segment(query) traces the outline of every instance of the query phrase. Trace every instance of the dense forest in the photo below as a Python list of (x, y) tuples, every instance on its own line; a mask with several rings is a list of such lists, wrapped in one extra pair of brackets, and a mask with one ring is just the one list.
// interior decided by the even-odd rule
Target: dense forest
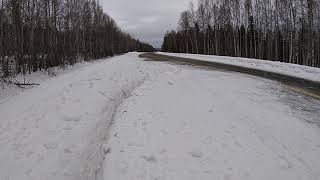
[(88, 60), (111, 56), (132, 51), (153, 51), (153, 47), (134, 39), (128, 34), (121, 31), (114, 20), (110, 16), (103, 12), (102, 8), (97, 1), (93, 0), (0, 0), (0, 78), (4, 78), (19, 73), (28, 73), (39, 70), (46, 69), (53, 66), (73, 64), (81, 60)]
[(162, 51), (171, 52), (217, 55), (252, 58), (263, 59), (293, 63), (310, 66), (320, 67), (320, 0), (199, 0), (198, 4), (196, 7), (191, 3), (189, 9), (181, 13), (178, 24), (179, 26), (177, 31), (167, 32), (165, 36)]

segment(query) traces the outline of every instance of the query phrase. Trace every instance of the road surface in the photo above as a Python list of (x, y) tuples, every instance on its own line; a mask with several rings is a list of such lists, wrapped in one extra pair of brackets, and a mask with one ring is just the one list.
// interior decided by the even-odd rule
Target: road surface
[(189, 180), (199, 179), (206, 180), (218, 179), (225, 180), (254, 180), (258, 179), (263, 180), (277, 179), (286, 180), (318, 180), (320, 176), (320, 121), (320, 101), (291, 91), (287, 86), (271, 80), (234, 72), (200, 69), (196, 67), (173, 65), (171, 69), (151, 81), (146, 82), (133, 92), (131, 97), (125, 100), (116, 113), (111, 130), (111, 136), (106, 146), (109, 151), (104, 162), (104, 174), (105, 180), (111, 179), (168, 180), (178, 179)]

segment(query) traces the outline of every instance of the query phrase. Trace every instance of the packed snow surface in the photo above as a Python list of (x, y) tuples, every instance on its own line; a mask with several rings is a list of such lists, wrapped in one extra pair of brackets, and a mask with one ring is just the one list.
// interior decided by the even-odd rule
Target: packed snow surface
[[(14, 93), (8, 98), (1, 99), (0, 107), (0, 179), (9, 180), (62, 180), (101, 179), (102, 175), (101, 165), (105, 154), (102, 145), (108, 133), (108, 128), (116, 108), (124, 98), (128, 96), (132, 90), (141, 84), (151, 74), (157, 73), (161, 66), (153, 67), (151, 63), (145, 63), (138, 58), (136, 52), (125, 55), (92, 63), (84, 63), (84, 65), (78, 65), (65, 71), (58, 72), (57, 77), (50, 77), (38, 72), (40, 77), (33, 75), (27, 77), (30, 81), (40, 83), (39, 87), (21, 91), (12, 86), (8, 89)], [(0, 92), (2, 94), (9, 95), (7, 87), (3, 87)]]
[(320, 179), (320, 126), (319, 101), (289, 91), (279, 83), (238, 73), (214, 71), (170, 64), (162, 62), (144, 61), (138, 58), (138, 53), (130, 53), (125, 55), (89, 63), (81, 63), (63, 70), (54, 70), (56, 76), (51, 77), (43, 73), (31, 74), (26, 79), (42, 85), (30, 89), (22, 90), (14, 86), (6, 87), (0, 91), (0, 179), (9, 180), (125, 180), (156, 180), (214, 179), (235, 180), (247, 179), (316, 180)]
[(198, 60), (228, 64), (251, 68), (261, 70), (278, 73), (282, 74), (301, 78), (313, 81), (318, 82), (320, 83), (320, 68), (311, 67), (294, 64), (284, 63), (282, 62), (272, 61), (253, 59), (234, 57), (221, 56), (207, 55), (192, 54), (176, 53), (171, 53), (157, 52), (160, 54), (179, 57), (185, 58), (189, 58), (193, 59)]
[[(185, 67), (174, 66), (153, 81), (147, 81), (133, 92), (131, 97), (125, 100), (123, 104), (118, 108), (111, 130), (111, 136), (106, 146), (109, 151), (104, 162), (104, 174), (105, 180), (117, 179), (126, 180), (193, 180), (197, 179), (206, 180), (268, 180), (272, 179), (285, 180), (320, 180), (320, 130), (318, 125), (306, 122), (314, 118), (320, 120), (319, 101), (303, 110), (295, 110), (291, 107), (294, 103), (285, 104), (290, 100), (299, 101), (300, 106), (313, 100), (294, 94), (294, 99), (290, 99), (292, 95), (280, 84), (272, 81), (236, 73), (202, 70)], [(311, 110), (313, 106), (318, 107), (313, 116), (303, 116), (303, 111)]]

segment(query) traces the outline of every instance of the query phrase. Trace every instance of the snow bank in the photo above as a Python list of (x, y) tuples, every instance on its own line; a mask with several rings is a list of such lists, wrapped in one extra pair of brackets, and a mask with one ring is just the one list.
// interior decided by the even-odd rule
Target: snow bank
[[(71, 65), (63, 67), (58, 67), (60, 66), (50, 68), (47, 70), (40, 71), (34, 72), (25, 75), (19, 74), (17, 76), (9, 78), (11, 82), (17, 82), (15, 81), (22, 83), (26, 82), (26, 83), (30, 82), (33, 83), (40, 84), (43, 82), (52, 78), (66, 74), (81, 68), (84, 68), (89, 65), (95, 63), (102, 60), (98, 60), (96, 61), (91, 63), (92, 62), (80, 62), (73, 65)], [(29, 86), (25, 89), (20, 88), (13, 84), (5, 83), (6, 82), (1, 82), (0, 89), (0, 104), (9, 99), (13, 96), (17, 95), (29, 89), (31, 88)]]
[(8, 98), (0, 104), (0, 178), (8, 179), (41, 180), (45, 179), (49, 180), (54, 179), (72, 179), (76, 180), (87, 179), (102, 179), (102, 172), (100, 168), (105, 152), (102, 145), (107, 137), (108, 129), (116, 108), (121, 103), (123, 99), (129, 96), (131, 91), (142, 83), (148, 76), (148, 72), (149, 67), (137, 57), (138, 53), (130, 53), (126, 55), (92, 63), (86, 63), (70, 71), (65, 71), (62, 74), (52, 78), (46, 78), (44, 74), (40, 86), (19, 93)]
[(157, 52), (160, 54), (179, 57), (205, 61), (221, 63), (240, 66), (250, 68), (272, 72), (287, 75), (317, 82), (320, 82), (320, 68), (317, 68), (299, 65), (280, 62), (261, 60), (235, 57), (219, 56), (208, 55), (190, 54), (171, 53)]

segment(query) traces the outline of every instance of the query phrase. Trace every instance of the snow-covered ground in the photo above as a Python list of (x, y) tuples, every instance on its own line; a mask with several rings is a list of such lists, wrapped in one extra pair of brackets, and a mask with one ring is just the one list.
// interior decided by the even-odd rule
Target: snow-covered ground
[[(91, 64), (92, 63), (86, 62), (80, 62), (82, 63), (77, 63), (71, 66), (66, 66), (62, 68), (60, 67), (53, 67), (47, 70), (47, 71), (43, 70), (43, 71), (32, 72), (31, 74), (27, 74), (25, 75), (19, 74), (15, 77), (10, 79), (13, 83), (17, 82), (22, 83), (32, 83), (41, 84), (41, 83), (57, 76), (60, 76), (71, 71), (74, 71), (78, 69), (82, 68)], [(26, 87), (26, 89), (20, 88), (13, 84), (3, 83), (5, 82), (0, 82), (0, 104), (9, 99), (13, 96), (17, 95), (29, 89), (31, 87)]]
[(207, 55), (191, 54), (175, 53), (171, 53), (157, 52), (160, 54), (179, 57), (205, 61), (215, 62), (234, 65), (262, 70), (272, 72), (278, 73), (291, 76), (302, 78), (320, 83), (320, 68), (317, 68), (299, 65), (273, 61), (261, 60), (244, 58), (234, 57), (221, 56)]
[[(146, 63), (137, 57), (138, 53), (131, 53), (126, 55), (83, 65), (79, 65), (57, 74), (55, 78), (42, 74), (40, 78), (34, 74), (28, 77), (33, 82), (42, 83), (39, 87), (22, 91), (16, 90), (14, 86), (9, 88), (14, 94), (0, 102), (0, 179), (9, 180), (53, 180), (73, 179), (77, 180), (86, 179), (101, 179), (102, 175), (100, 167), (104, 156), (104, 152), (101, 146), (107, 136), (109, 124), (116, 108), (127, 95), (150, 75), (159, 73), (167, 67), (155, 66), (150, 63)], [(1, 93), (8, 94), (8, 90), (2, 88)]]
[[(148, 81), (134, 91), (132, 96), (125, 101), (118, 109), (111, 132), (111, 137), (106, 147), (110, 148), (110, 153), (106, 155), (106, 159), (104, 163), (104, 174), (105, 180), (113, 179), (130, 180), (192, 180), (196, 179), (207, 180), (215, 179), (220, 180), (268, 180), (272, 179), (287, 180), (320, 180), (320, 128), (315, 124), (308, 124), (305, 120), (320, 119), (319, 100), (312, 106), (318, 106), (318, 111), (314, 111), (314, 117), (302, 115), (307, 109), (292, 109), (291, 105), (283, 103), (284, 98), (289, 100), (291, 95), (281, 84), (272, 81), (236, 73), (200, 70), (176, 66), (152, 81)], [(312, 100), (295, 94), (295, 98), (301, 105)]]
[(12, 86), (10, 91), (1, 89), (0, 96), (0, 179), (9, 180), (79, 180), (83, 179), (87, 180), (158, 179), (184, 179), (245, 179), (318, 180), (320, 176), (320, 156), (319, 101), (290, 92), (282, 85), (272, 81), (237, 73), (213, 71), (169, 64), (162, 62), (144, 61), (138, 58), (138, 53), (130, 53), (125, 55), (90, 63), (82, 63), (63, 71), (55, 71), (58, 76), (50, 77), (45, 74), (28, 76), (32, 82), (40, 83), (40, 86), (21, 91)]

